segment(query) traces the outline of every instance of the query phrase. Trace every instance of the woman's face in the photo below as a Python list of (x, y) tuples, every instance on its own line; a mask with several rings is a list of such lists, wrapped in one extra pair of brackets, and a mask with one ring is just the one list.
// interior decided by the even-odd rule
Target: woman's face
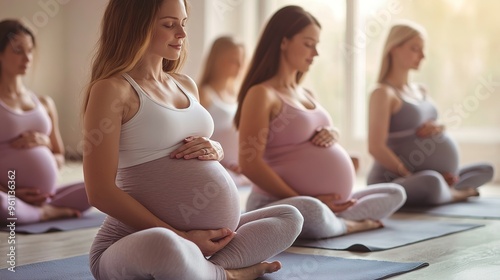
[(316, 47), (319, 42), (320, 29), (317, 25), (313, 24), (309, 24), (300, 32), (295, 35), (290, 39), (284, 38), (281, 45), (282, 58), (293, 68), (301, 72), (307, 72), (309, 68), (312, 63), (315, 56), (319, 56)]
[(27, 34), (21, 33), (10, 38), (9, 42), (6, 47), (4, 51), (0, 55), (0, 59), (1, 71), (2, 75), (6, 74), (15, 76), (16, 75), (25, 75), (33, 59), (33, 51), (34, 47), (33, 42), (31, 36)]
[(176, 60), (179, 58), (182, 48), (184, 48), (184, 43), (186, 36), (185, 27), (187, 19), (187, 14), (185, 5), (183, 0), (164, 0), (158, 15), (157, 21), (151, 42), (150, 47), (151, 52), (168, 60)]
[(425, 56), (423, 51), (424, 47), (424, 41), (421, 36), (417, 35), (408, 40), (401, 45), (394, 48), (391, 53), (393, 59), (393, 63), (402, 68), (406, 69), (410, 69), (417, 70), (419, 67), (422, 60)]
[(221, 75), (230, 78), (235, 78), (239, 75), (243, 65), (244, 61), (244, 52), (243, 47), (236, 46), (231, 48), (224, 51), (218, 58), (216, 62), (216, 67)]

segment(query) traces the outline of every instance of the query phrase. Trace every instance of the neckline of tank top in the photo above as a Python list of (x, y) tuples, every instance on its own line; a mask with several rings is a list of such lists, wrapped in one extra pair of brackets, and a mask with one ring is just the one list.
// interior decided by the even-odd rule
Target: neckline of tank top
[(222, 105), (229, 107), (233, 107), (238, 105), (237, 101), (233, 103), (229, 103), (223, 100), (222, 99), (218, 94), (210, 85), (206, 85), (204, 90), (208, 89), (210, 94), (214, 101), (221, 105)]
[(123, 73), (122, 75), (133, 87), (136, 91), (136, 92), (140, 92), (142, 96), (144, 96), (148, 99), (153, 103), (163, 108), (168, 109), (174, 111), (185, 111), (191, 109), (195, 100), (195, 98), (191, 96), (185, 88), (175, 80), (172, 76), (165, 73), (175, 84), (180, 90), (183, 95), (184, 95), (188, 98), (189, 104), (187, 107), (183, 108), (179, 108), (167, 106), (163, 104), (159, 103), (148, 95), (144, 89), (127, 73)]
[[(386, 81), (385, 81), (381, 83), (384, 84), (390, 87), (395, 90), (397, 94), (396, 95), (398, 98), (404, 102), (408, 103), (423, 102), (427, 99), (425, 94), (422, 94), (422, 98), (421, 98), (406, 96), (402, 95), (403, 91)], [(407, 85), (413, 92), (414, 88), (414, 84), (409, 84)]]
[(30, 91), (28, 91), (28, 93), (35, 104), (35, 108), (34, 106), (32, 109), (25, 111), (17, 111), (12, 108), (5, 103), (1, 98), (0, 100), (0, 105), (8, 112), (19, 116), (23, 116), (36, 113), (42, 104), (40, 102), (34, 93)]
[(311, 97), (310, 97), (308, 92), (304, 89), (306, 92), (305, 96), (314, 106), (315, 107), (310, 109), (305, 107), (301, 108), (285, 99), (278, 91), (271, 87), (270, 87), (275, 93), (282, 101), (282, 102), (287, 104), (290, 107), (295, 109), (299, 111), (306, 112), (314, 112), (319, 110), (319, 104)]

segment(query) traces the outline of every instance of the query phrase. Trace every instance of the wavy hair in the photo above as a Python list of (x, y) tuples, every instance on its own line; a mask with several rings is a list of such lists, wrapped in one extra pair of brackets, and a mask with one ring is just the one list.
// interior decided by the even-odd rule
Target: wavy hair
[[(152, 38), (158, 13), (164, 0), (110, 0), (103, 17), (100, 38), (98, 42), (98, 48), (93, 60), (90, 81), (84, 96), (83, 109), (84, 113), (88, 103), (90, 91), (92, 87), (97, 81), (127, 72), (134, 68), (146, 52)], [(163, 71), (168, 73), (175, 72), (181, 68), (187, 55), (186, 48), (182, 48), (179, 60), (171, 60), (163, 59)], [(184, 0), (185, 6), (187, 10), (187, 2)]]

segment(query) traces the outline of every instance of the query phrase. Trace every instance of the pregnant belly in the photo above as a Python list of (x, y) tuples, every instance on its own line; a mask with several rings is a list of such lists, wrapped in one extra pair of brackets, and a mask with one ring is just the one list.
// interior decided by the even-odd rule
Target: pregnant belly
[(131, 195), (158, 217), (175, 228), (183, 231), (198, 229), (217, 229), (225, 227), (235, 230), (239, 222), (240, 213), (239, 194), (230, 176), (220, 163), (215, 161), (202, 161), (194, 159), (188, 160), (165, 157), (153, 161), (119, 170), (117, 177), (117, 185)]
[(7, 177), (6, 175), (8, 171), (14, 170), (16, 177), (16, 188), (37, 188), (43, 193), (53, 193), (55, 189), (58, 177), (58, 168), (54, 157), (51, 151), (45, 147), (38, 147), (27, 149), (14, 149), (9, 147), (1, 150), (0, 171), (2, 175), (0, 181), (1, 185), (6, 186)]
[(337, 193), (340, 197), (339, 202), (349, 199), (354, 184), (355, 174), (354, 168), (351, 160), (348, 154), (339, 144), (335, 144), (329, 148), (319, 147), (308, 142), (297, 146), (291, 147), (267, 153), (268, 157), (268, 163), (277, 174), (290, 186), (301, 195), (316, 196), (316, 195)]
[(441, 135), (429, 138), (416, 138), (408, 139), (399, 143), (395, 149), (396, 154), (401, 158), (408, 169), (414, 172), (425, 170), (433, 170), (442, 173), (448, 173), (457, 174), (458, 170), (459, 158), (458, 149), (456, 143), (446, 134), (441, 134)]

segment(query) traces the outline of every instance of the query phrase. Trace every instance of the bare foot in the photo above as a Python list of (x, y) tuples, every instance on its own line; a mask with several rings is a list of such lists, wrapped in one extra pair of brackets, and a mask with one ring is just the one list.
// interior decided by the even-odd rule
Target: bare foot
[(345, 223), (347, 227), (347, 233), (351, 233), (365, 231), (383, 227), (383, 225), (380, 221), (376, 221), (367, 219), (367, 220), (358, 221), (346, 220), (345, 219)]
[(458, 190), (453, 188), (451, 190), (452, 197), (454, 202), (464, 201), (468, 199), (466, 198), (477, 196), (479, 196), (479, 191), (478, 193), (477, 189), (473, 188), (469, 187), (471, 188), (466, 188)]
[(41, 206), (42, 214), (41, 221), (45, 221), (63, 218), (76, 217), (78, 217), (82, 214), (78, 211), (70, 208), (62, 207), (56, 207), (48, 204), (44, 204), (46, 205)]
[(262, 276), (267, 273), (272, 273), (278, 271), (281, 267), (281, 263), (278, 261), (271, 262), (273, 263), (264, 262), (251, 266), (239, 269), (226, 270), (226, 275), (228, 280), (252, 280)]

